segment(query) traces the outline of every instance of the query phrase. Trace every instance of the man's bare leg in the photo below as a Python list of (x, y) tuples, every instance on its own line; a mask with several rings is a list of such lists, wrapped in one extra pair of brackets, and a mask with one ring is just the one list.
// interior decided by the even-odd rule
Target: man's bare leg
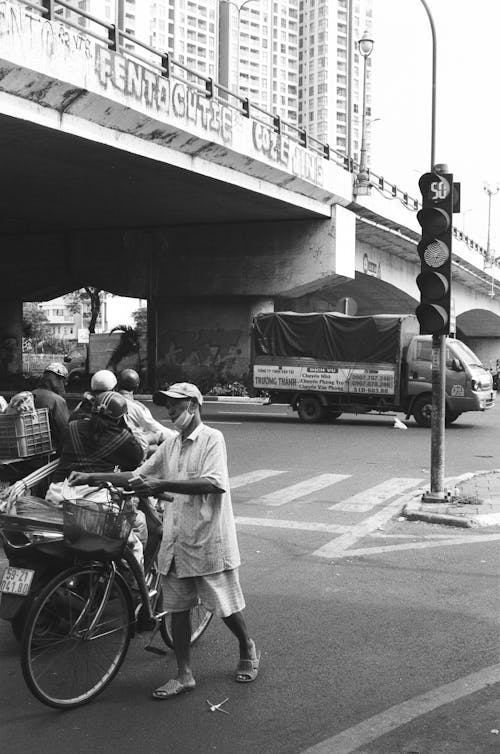
[(180, 612), (175, 612), (171, 614), (172, 624), (172, 635), (178, 670), (177, 680), (184, 685), (189, 685), (193, 686), (195, 683), (193, 674), (191, 668), (191, 625), (190, 610)]
[(253, 660), (257, 658), (257, 654), (255, 642), (250, 638), (245, 620), (242, 612), (240, 611), (222, 619), (238, 640), (240, 651), (240, 659), (247, 660)]

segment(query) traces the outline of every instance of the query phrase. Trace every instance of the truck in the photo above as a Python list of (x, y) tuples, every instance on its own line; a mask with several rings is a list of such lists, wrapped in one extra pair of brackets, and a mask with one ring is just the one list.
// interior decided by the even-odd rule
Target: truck
[(118, 372), (125, 368), (132, 368), (140, 373), (146, 362), (144, 353), (145, 347), (145, 338), (141, 338), (135, 335), (131, 336), (128, 332), (117, 331), (108, 333), (90, 334), (88, 344), (82, 345), (68, 354), (64, 359), (69, 374), (68, 385), (68, 390), (79, 390), (88, 386), (91, 377), (97, 370), (106, 369)]
[[(392, 413), (403, 412), (408, 420), (412, 415), (419, 426), (429, 427), (431, 423), (432, 391), (432, 335), (419, 335), (419, 325), (415, 314), (380, 314), (364, 316), (352, 316), (331, 312), (307, 313), (285, 312), (271, 312), (256, 315), (252, 320), (250, 342), (252, 383), (254, 390), (268, 393), (271, 403), (289, 403), (303, 422), (335, 421), (343, 414)], [(446, 396), (445, 421), (448, 426), (464, 412), (486, 410), (494, 406), (495, 400), (491, 374), (468, 347), (458, 339), (447, 337), (446, 342)]]

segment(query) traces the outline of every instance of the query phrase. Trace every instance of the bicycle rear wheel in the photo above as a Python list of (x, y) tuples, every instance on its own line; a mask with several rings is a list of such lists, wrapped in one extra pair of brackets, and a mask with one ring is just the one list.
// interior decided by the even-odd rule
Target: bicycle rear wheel
[[(191, 646), (199, 639), (206, 629), (212, 619), (213, 614), (200, 603), (190, 611), (191, 623)], [(160, 625), (160, 633), (163, 640), (169, 648), (173, 649), (173, 640), (171, 624), (171, 613), (167, 613), (161, 620)], [(160, 607), (162, 603), (162, 596), (160, 592), (158, 603)]]
[(115, 574), (107, 599), (103, 601), (110, 574), (106, 567), (98, 565), (72, 567), (56, 577), (40, 592), (27, 616), (22, 638), (21, 657), (23, 676), (30, 690), (37, 699), (48, 706), (69, 709), (85, 704), (101, 693), (116, 675), (126, 655), (133, 628), (133, 608), (129, 590), (119, 574)]

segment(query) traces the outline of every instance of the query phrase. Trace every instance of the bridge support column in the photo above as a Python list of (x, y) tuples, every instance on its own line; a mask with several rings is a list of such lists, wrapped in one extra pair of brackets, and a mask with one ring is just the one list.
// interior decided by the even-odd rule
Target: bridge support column
[(0, 302), (0, 387), (11, 388), (15, 388), (14, 377), (18, 379), (22, 372), (22, 340), (23, 310), (21, 301), (8, 301)]
[(187, 380), (198, 385), (202, 392), (216, 384), (229, 384), (237, 381), (248, 384), (250, 351), (248, 334), (252, 318), (259, 312), (274, 311), (273, 298), (245, 297), (170, 297), (157, 299), (157, 368), (156, 383), (160, 385), (177, 381)]

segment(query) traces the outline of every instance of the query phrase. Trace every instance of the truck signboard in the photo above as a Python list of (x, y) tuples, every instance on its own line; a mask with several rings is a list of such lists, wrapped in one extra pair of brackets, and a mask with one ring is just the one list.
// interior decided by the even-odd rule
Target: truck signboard
[(322, 391), (363, 394), (376, 394), (393, 395), (395, 391), (395, 368), (391, 365), (384, 365), (378, 368), (371, 364), (351, 366), (346, 365), (318, 366), (286, 366), (254, 364), (254, 386), (263, 389), (284, 389)]

